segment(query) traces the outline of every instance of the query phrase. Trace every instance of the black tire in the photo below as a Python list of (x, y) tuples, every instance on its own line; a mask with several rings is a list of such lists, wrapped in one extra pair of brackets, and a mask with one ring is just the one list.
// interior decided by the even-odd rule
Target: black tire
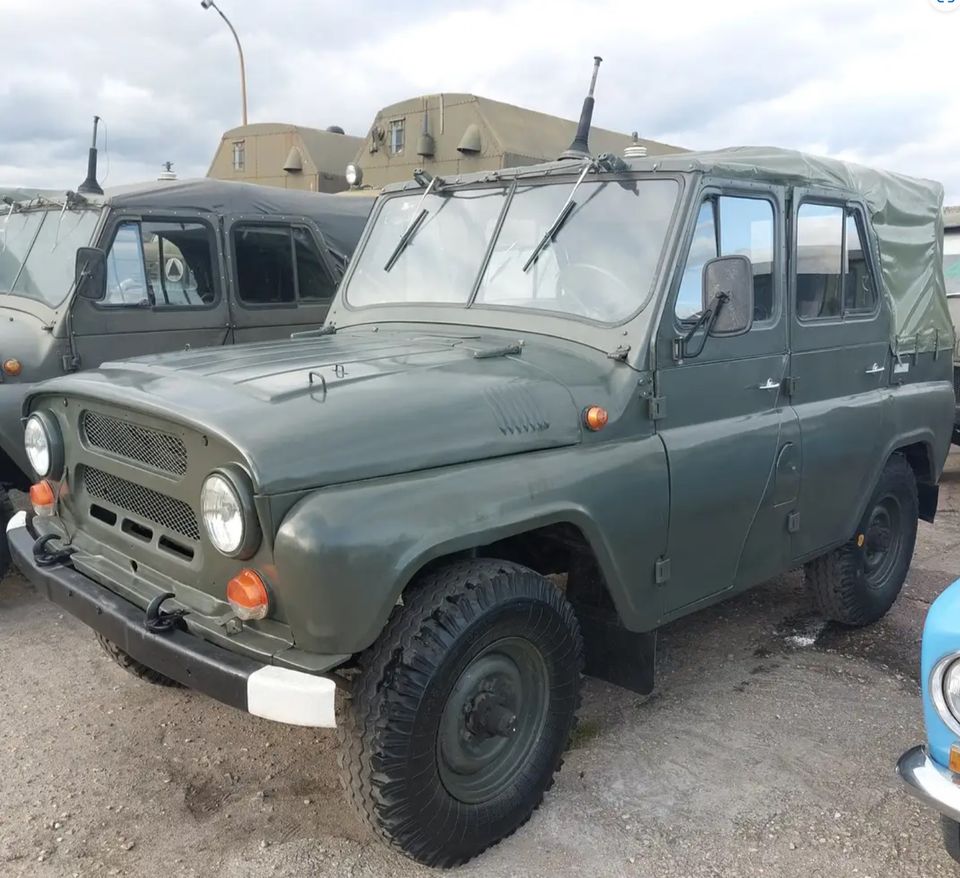
[(960, 863), (960, 824), (956, 821), (942, 814), (940, 817), (943, 842), (945, 848), (948, 853), (956, 862)]
[(0, 581), (6, 576), (11, 566), (11, 556), (6, 531), (6, 525), (15, 512), (13, 504), (6, 489), (0, 486)]
[(805, 565), (805, 577), (825, 618), (852, 627), (861, 627), (877, 621), (889, 610), (900, 593), (913, 555), (918, 523), (918, 494), (914, 472), (904, 457), (898, 453), (892, 455), (887, 462), (855, 535), (844, 545)]
[(528, 568), (494, 559), (458, 562), (428, 574), (405, 598), (405, 605), (397, 608), (377, 642), (360, 656), (360, 672), (341, 726), (341, 778), (362, 820), (397, 850), (428, 866), (450, 867), (464, 863), (524, 825), (541, 802), (562, 762), (579, 706), (583, 648), (579, 626), (570, 604), (551, 582)]
[(123, 669), (137, 678), (157, 686), (177, 688), (181, 688), (181, 684), (174, 680), (134, 659), (127, 653), (111, 641), (99, 634), (95, 634), (97, 641), (110, 658)]

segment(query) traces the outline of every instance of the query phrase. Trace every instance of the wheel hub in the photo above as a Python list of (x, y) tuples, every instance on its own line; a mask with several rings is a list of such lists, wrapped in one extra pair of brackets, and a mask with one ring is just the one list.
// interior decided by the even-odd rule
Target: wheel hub
[(901, 525), (901, 508), (895, 497), (889, 496), (880, 499), (871, 511), (864, 534), (864, 571), (868, 584), (874, 587), (882, 587), (891, 569), (896, 562), (899, 553)]
[(483, 690), (467, 705), (464, 727), (473, 735), (480, 738), (499, 737), (505, 738), (513, 735), (516, 731), (517, 714), (507, 705), (505, 698), (492, 691)]
[(509, 787), (527, 760), (544, 727), (549, 705), (548, 673), (543, 657), (533, 643), (521, 637), (508, 637), (487, 646), (471, 659), (448, 694), (442, 713), (438, 730), (438, 768), (442, 782), (452, 797), (467, 803), (479, 803), (495, 797)]

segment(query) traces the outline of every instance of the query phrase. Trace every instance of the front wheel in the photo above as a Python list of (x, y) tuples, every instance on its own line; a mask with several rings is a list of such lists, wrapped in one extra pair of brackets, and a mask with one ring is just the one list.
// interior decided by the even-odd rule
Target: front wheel
[(341, 731), (343, 784), (364, 821), (396, 848), (425, 865), (449, 867), (465, 862), (525, 824), (542, 799), (560, 765), (579, 704), (583, 641), (571, 605), (551, 582), (533, 571), (512, 563), (490, 560), (457, 562), (430, 574), (396, 611), (378, 641), (361, 656), (361, 669)]
[(15, 511), (12, 501), (6, 489), (0, 486), (0, 579), (4, 578), (10, 570), (11, 558), (6, 529), (9, 521)]
[(139, 679), (158, 686), (165, 687), (179, 688), (181, 684), (135, 659), (117, 645), (100, 634), (96, 634), (97, 641), (106, 654), (118, 665), (126, 671)]
[(876, 622), (889, 610), (901, 590), (912, 558), (917, 531), (919, 508), (916, 480), (912, 468), (903, 456), (897, 452), (887, 461), (856, 534), (844, 545), (805, 565), (805, 577), (823, 614), (828, 619), (854, 628)]

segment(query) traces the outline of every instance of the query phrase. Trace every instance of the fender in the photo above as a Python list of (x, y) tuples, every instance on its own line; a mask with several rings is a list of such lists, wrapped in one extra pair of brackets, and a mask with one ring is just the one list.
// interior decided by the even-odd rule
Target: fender
[(21, 490), (26, 489), (32, 480), (29, 475), (31, 471), (24, 451), (22, 418), (25, 399), (34, 387), (32, 383), (0, 383), (0, 483), (13, 486)]
[(630, 631), (652, 630), (660, 619), (660, 603), (654, 579), (655, 563), (666, 547), (669, 501), (666, 457), (659, 439), (652, 438), (529, 453), (316, 490), (299, 501), (281, 522), (273, 545), (276, 578), (298, 648), (323, 653), (358, 653), (376, 640), (405, 589), (426, 564), (448, 555), (480, 548), (507, 537), (550, 524), (568, 522), (580, 528), (594, 552), (622, 622)]
[[(908, 446), (919, 446), (924, 449), (927, 478), (918, 477), (922, 514), (927, 507), (930, 497), (923, 497), (938, 484), (950, 447), (950, 427), (953, 421), (954, 397), (952, 385), (946, 381), (920, 383), (901, 386), (895, 389), (896, 404), (889, 409), (893, 422), (888, 425), (890, 436), (876, 459), (855, 516), (850, 520), (847, 537), (853, 534), (866, 512), (867, 505), (884, 467), (891, 454)], [(942, 423), (931, 423), (931, 414), (939, 408)]]

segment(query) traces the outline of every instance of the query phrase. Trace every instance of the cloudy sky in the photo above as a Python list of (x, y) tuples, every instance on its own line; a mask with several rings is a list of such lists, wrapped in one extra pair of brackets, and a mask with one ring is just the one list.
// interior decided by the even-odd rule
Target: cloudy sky
[[(396, 0), (219, 0), (241, 35), (246, 53), (251, 121), (285, 121), (320, 127), (340, 123), (349, 133), (365, 134), (378, 107), (421, 93), (467, 91), (570, 117), (577, 115), (594, 53), (605, 58), (597, 93), (596, 124), (698, 149), (740, 144), (770, 144), (817, 151), (943, 181), (949, 201), (960, 204), (960, 0), (702, 0), (462, 0), (458, 3)], [(163, 161), (172, 160), (181, 176), (204, 174), (223, 130), (239, 123), (240, 107), (236, 52), (229, 31), (213, 10), (204, 11), (199, 0), (0, 0), (0, 185), (75, 186), (83, 176), (92, 114), (104, 117), (107, 150), (101, 167), (111, 185), (155, 177)]]

